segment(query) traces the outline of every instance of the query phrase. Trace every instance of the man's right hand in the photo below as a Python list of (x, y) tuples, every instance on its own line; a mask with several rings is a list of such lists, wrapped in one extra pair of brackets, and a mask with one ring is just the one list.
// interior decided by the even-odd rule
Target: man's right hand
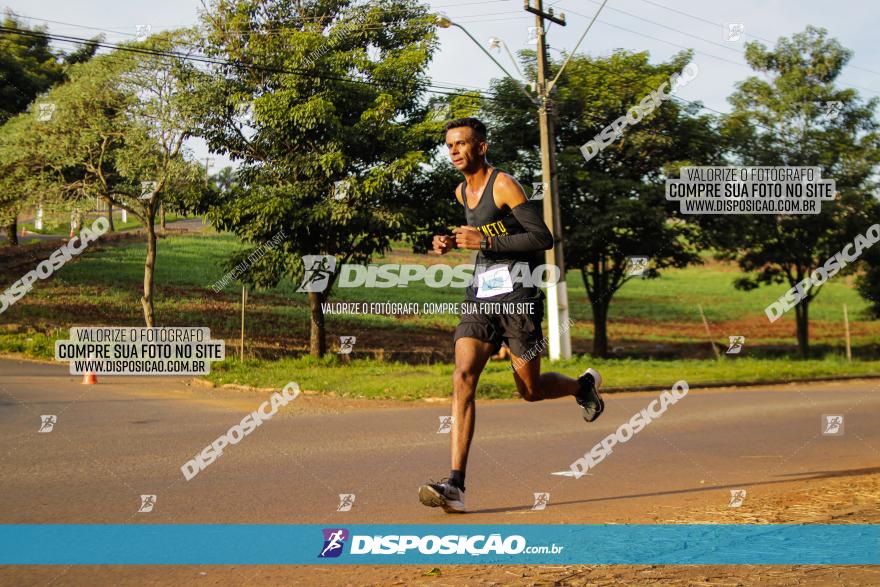
[(442, 255), (448, 252), (455, 247), (455, 237), (446, 235), (435, 235), (433, 238), (433, 252), (439, 255)]

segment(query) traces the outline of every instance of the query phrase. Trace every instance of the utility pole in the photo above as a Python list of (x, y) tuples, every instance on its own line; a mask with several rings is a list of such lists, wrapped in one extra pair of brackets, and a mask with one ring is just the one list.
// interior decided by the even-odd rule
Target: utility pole
[(524, 9), (528, 12), (535, 14), (537, 33), (537, 83), (543, 188), (545, 196), (543, 202), (544, 218), (553, 236), (554, 246), (545, 253), (545, 263), (559, 268), (561, 278), (558, 284), (547, 287), (549, 342), (549, 356), (551, 360), (571, 357), (571, 342), (569, 328), (569, 313), (564, 261), (555, 150), (556, 145), (550, 93), (551, 87), (548, 73), (545, 20), (564, 26), (566, 25), (564, 15), (556, 18), (551, 7), (547, 13), (543, 9), (543, 0), (535, 0), (535, 6), (531, 6), (531, 0), (524, 0)]
[(205, 182), (206, 188), (209, 184), (209, 168), (213, 166), (214, 159), (210, 157), (205, 157)]

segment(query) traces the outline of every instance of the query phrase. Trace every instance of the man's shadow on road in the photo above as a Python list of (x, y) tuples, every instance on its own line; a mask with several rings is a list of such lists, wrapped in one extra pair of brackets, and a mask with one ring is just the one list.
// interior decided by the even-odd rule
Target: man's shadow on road
[[(813, 471), (797, 473), (789, 473), (777, 475), (786, 478), (756, 483), (743, 482), (721, 485), (702, 486), (693, 488), (667, 491), (633, 494), (619, 496), (603, 497), (557, 502), (552, 502), (553, 506), (603, 502), (648, 497), (685, 494), (726, 489), (737, 489), (745, 487), (752, 487), (767, 486), (782, 483), (788, 483), (792, 481), (791, 476), (801, 480), (809, 480), (848, 476), (867, 475), (880, 473), (880, 466), (856, 469), (825, 471)], [(475, 510), (470, 510), (469, 513), (506, 513), (531, 511), (531, 505), (522, 507), (506, 507)]]

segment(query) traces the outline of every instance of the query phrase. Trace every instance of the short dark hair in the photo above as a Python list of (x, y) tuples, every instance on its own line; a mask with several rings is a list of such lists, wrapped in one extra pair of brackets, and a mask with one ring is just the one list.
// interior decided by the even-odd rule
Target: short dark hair
[(477, 118), (469, 117), (448, 121), (445, 126), (445, 131), (455, 128), (464, 127), (472, 128), (477, 138), (483, 141), (486, 141), (487, 135), (487, 130), (485, 124)]

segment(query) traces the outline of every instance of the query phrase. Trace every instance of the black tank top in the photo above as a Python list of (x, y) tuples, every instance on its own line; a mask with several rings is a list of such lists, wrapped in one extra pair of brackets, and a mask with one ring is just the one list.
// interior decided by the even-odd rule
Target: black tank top
[[(523, 253), (478, 251), (475, 260), (475, 281), (466, 289), (466, 298), (471, 301), (492, 301), (530, 299), (543, 299), (543, 293), (539, 288), (530, 286), (528, 281), (524, 284), (522, 279), (516, 279), (517, 274), (527, 278), (532, 275), (536, 267), (544, 263), (544, 251), (538, 251)], [(525, 231), (510, 210), (502, 210), (495, 206), (493, 189), (499, 170), (494, 169), (476, 206), (472, 210), (468, 205), (465, 181), (460, 185), (460, 189), (467, 225), (478, 228), (485, 236), (496, 237), (523, 233)], [(484, 294), (479, 297), (476, 276), (480, 271), (497, 269), (499, 265), (504, 266), (514, 279), (511, 280), (512, 291), (508, 292), (499, 279), (497, 274), (487, 275), (487, 282), (484, 287)], [(502, 293), (490, 296), (485, 295), (492, 291), (492, 282), (496, 283)], [(519, 269), (514, 269), (519, 263)]]

